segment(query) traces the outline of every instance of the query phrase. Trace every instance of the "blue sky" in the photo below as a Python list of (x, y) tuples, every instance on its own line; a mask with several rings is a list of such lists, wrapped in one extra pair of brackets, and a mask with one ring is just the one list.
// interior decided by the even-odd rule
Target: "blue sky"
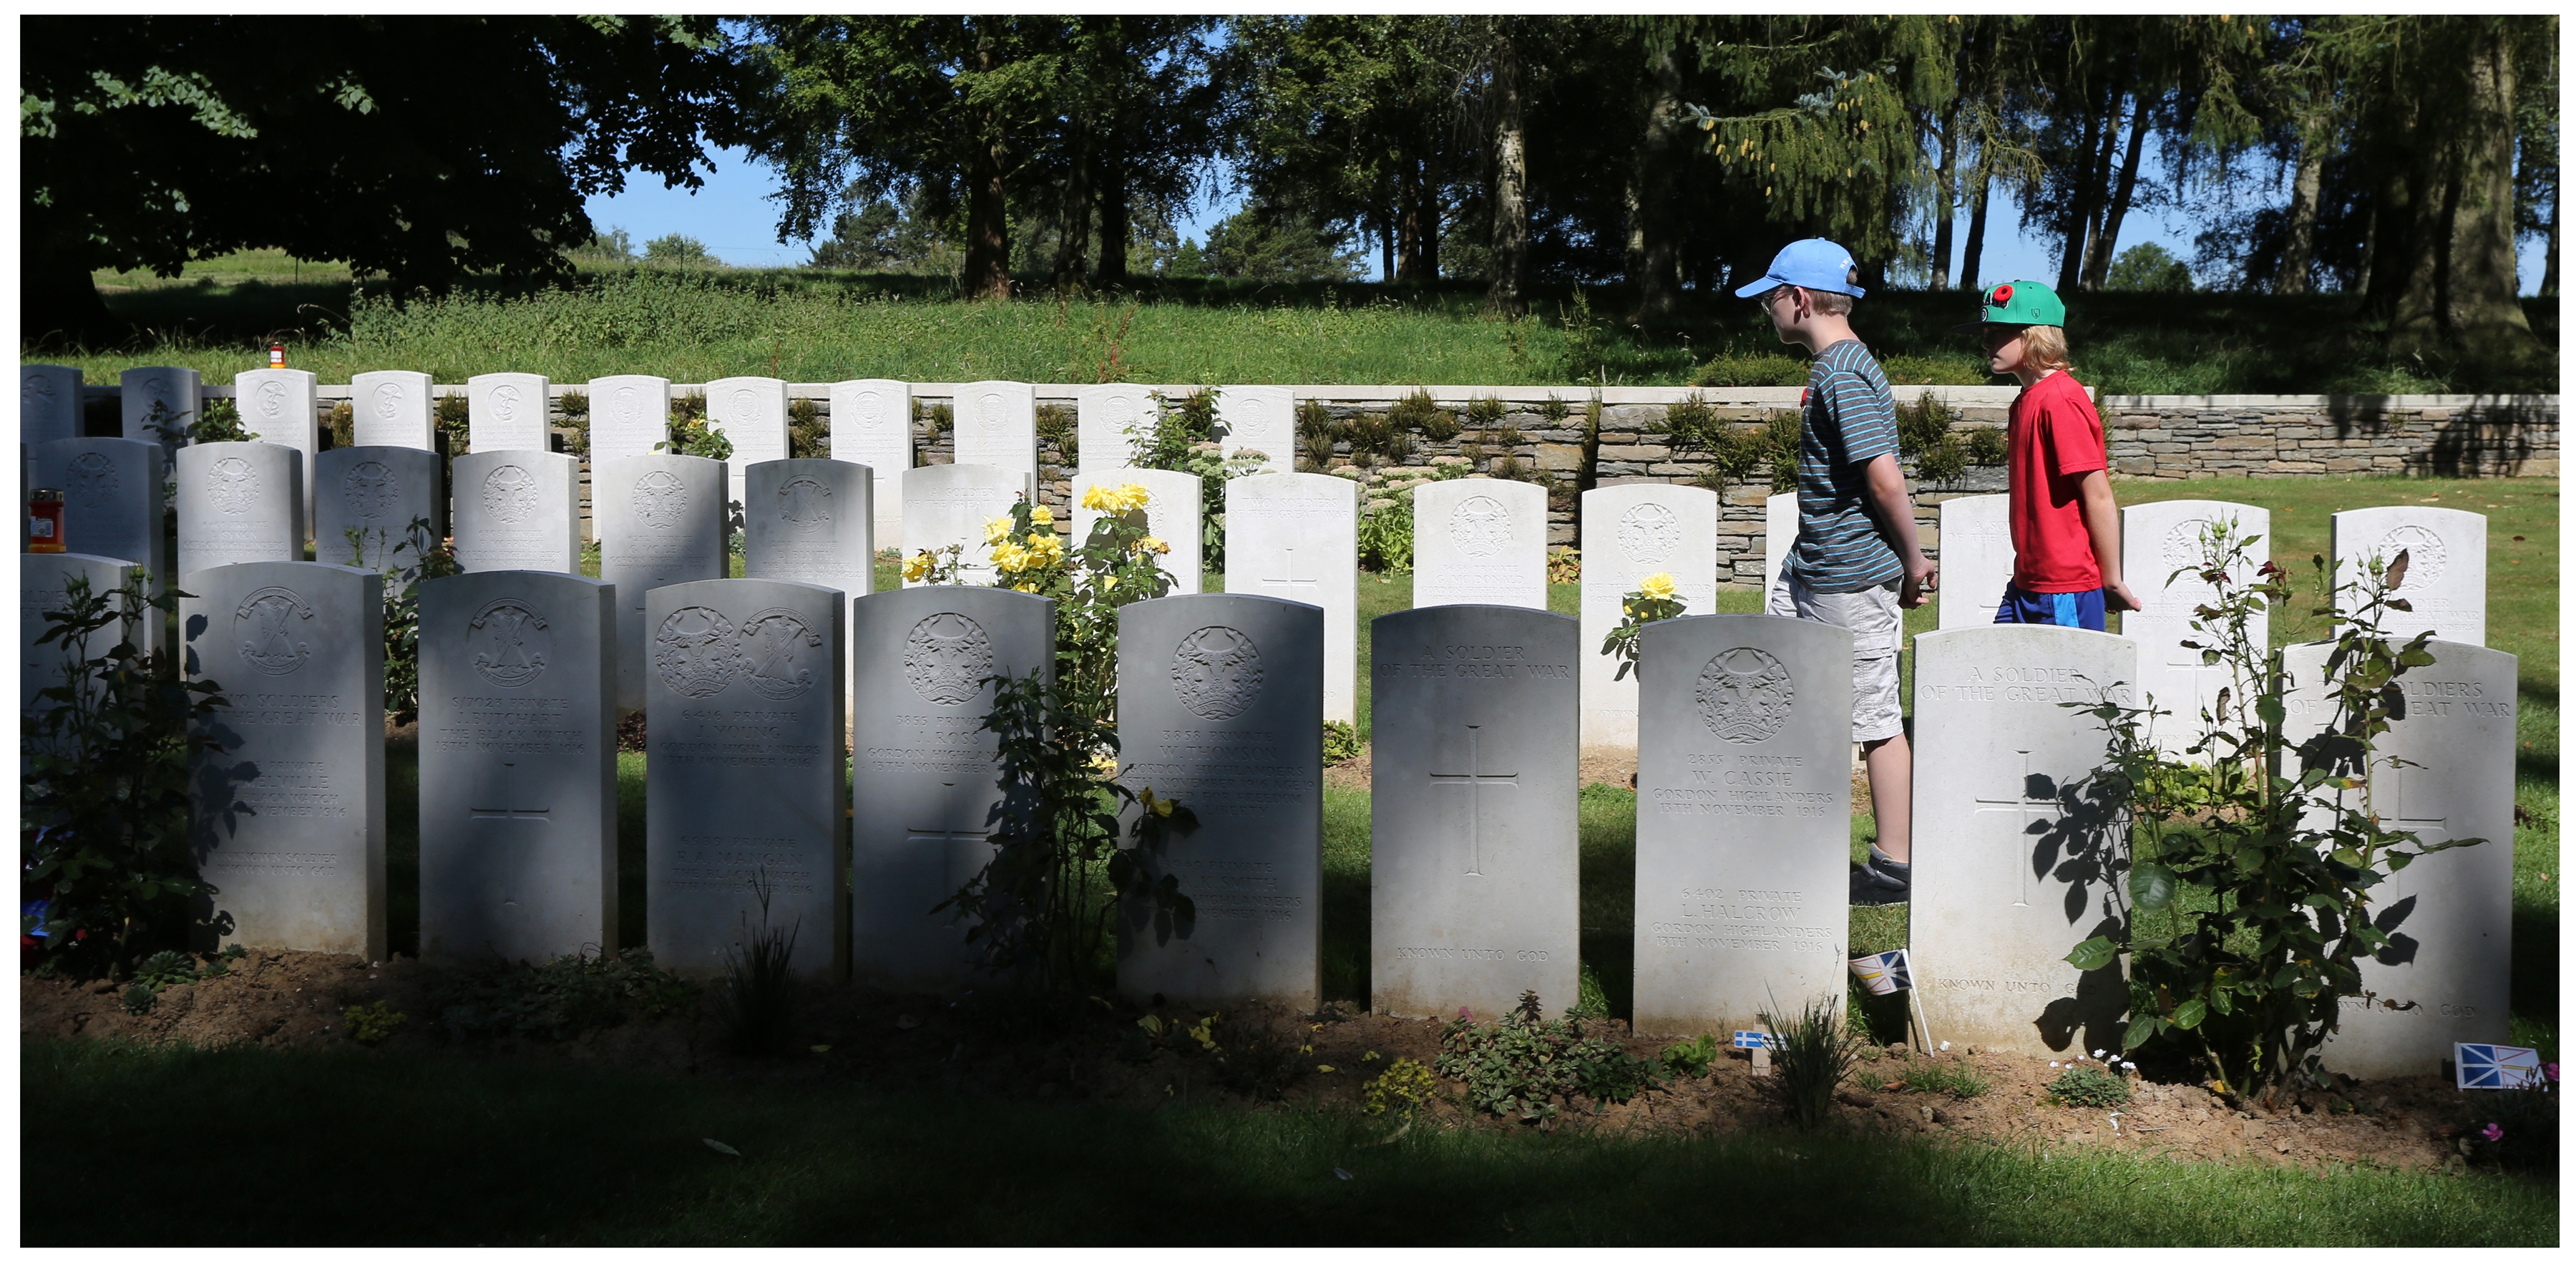
[[(719, 150), (712, 155), (715, 168), (699, 191), (665, 189), (651, 176), (630, 180), (625, 193), (588, 199), (587, 210), (600, 229), (625, 228), (639, 248), (648, 239), (677, 233), (696, 238), (726, 262), (739, 265), (789, 265), (809, 258), (810, 243), (779, 244), (775, 239), (779, 205), (770, 197), (779, 188), (775, 172), (741, 150)], [(2028, 278), (2054, 281), (2048, 248), (2019, 231), (2017, 206), (1999, 202), (1990, 216), (1983, 282)], [(2119, 248), (2153, 241), (2188, 261), (2198, 227), (2185, 211), (2160, 209), (2133, 210), (2124, 220)], [(1183, 235), (1204, 240), (1207, 228), (1240, 206), (1239, 191), (1219, 199), (1194, 205), (1182, 228)], [(2523, 293), (2535, 292), (2544, 265), (2536, 241), (2524, 242), (2521, 261)], [(1374, 280), (1378, 255), (1373, 249), (1365, 254)], [(1963, 249), (1966, 231), (1964, 214), (1956, 238)]]

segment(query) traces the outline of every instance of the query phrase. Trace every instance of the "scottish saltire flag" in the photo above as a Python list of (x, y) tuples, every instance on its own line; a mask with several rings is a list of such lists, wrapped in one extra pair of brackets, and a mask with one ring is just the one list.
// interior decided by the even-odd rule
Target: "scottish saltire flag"
[(2458, 1089), (2496, 1089), (2537, 1088), (2545, 1084), (2537, 1051), (2533, 1049), (2493, 1044), (2455, 1043), (2456, 1085)]
[(1778, 1040), (1771, 1035), (1759, 1031), (1734, 1031), (1732, 1046), (1738, 1049), (1778, 1048)]
[(1850, 971), (1871, 994), (1882, 996), (1912, 988), (1910, 966), (1906, 949), (1900, 949), (1849, 960)]

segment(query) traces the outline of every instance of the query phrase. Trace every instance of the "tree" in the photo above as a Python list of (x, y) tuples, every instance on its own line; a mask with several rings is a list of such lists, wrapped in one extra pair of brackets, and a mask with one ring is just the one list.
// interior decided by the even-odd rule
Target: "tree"
[(2108, 268), (2102, 289), (2113, 291), (2185, 292), (2193, 290), (2193, 281), (2189, 267), (2157, 243), (2141, 243), (2122, 252), (2115, 263)]
[(442, 289), (470, 272), (541, 278), (566, 272), (565, 252), (594, 236), (582, 198), (620, 190), (630, 168), (661, 175), (670, 186), (699, 186), (705, 145), (743, 140), (738, 98), (748, 82), (712, 18), (297, 17), (31, 16), (21, 21), (22, 40), (47, 52), (22, 71), (22, 315), (30, 339), (112, 337), (115, 327), (89, 280), (93, 269), (145, 269), (173, 277), (187, 261), (262, 246), (388, 276), (398, 290)]
[(1349, 281), (1365, 276), (1364, 258), (1348, 246), (1346, 234), (1317, 225), (1310, 217), (1272, 208), (1255, 201), (1210, 228), (1204, 255), (1210, 272), (1217, 276), (1263, 281)]

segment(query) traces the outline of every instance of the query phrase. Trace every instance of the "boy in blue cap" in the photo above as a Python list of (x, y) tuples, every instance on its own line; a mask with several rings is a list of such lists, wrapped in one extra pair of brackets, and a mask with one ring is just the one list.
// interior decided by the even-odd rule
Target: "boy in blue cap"
[(1910, 899), (1911, 752), (1903, 730), (1897, 680), (1903, 609), (1920, 606), (1937, 586), (1937, 571), (1919, 548), (1911, 500), (1899, 465), (1895, 407), (1884, 373), (1848, 324), (1853, 301), (1863, 293), (1852, 257), (1835, 243), (1820, 238), (1795, 241), (1779, 253), (1765, 276), (1735, 291), (1760, 302), (1782, 342), (1805, 346), (1813, 357), (1804, 403), (1798, 465), (1798, 535), (1769, 598), (1769, 614), (1822, 621), (1853, 633), (1854, 741), (1864, 752), (1879, 837), (1867, 865), (1853, 872), (1849, 892), (1853, 905), (1892, 904)]

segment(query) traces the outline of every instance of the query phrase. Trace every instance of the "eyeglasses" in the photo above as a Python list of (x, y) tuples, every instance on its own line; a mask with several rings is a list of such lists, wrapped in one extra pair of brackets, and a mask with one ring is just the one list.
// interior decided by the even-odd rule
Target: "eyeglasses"
[(1760, 300), (1761, 305), (1767, 308), (1783, 297), (1793, 294), (1796, 287), (1784, 284), (1766, 293)]

